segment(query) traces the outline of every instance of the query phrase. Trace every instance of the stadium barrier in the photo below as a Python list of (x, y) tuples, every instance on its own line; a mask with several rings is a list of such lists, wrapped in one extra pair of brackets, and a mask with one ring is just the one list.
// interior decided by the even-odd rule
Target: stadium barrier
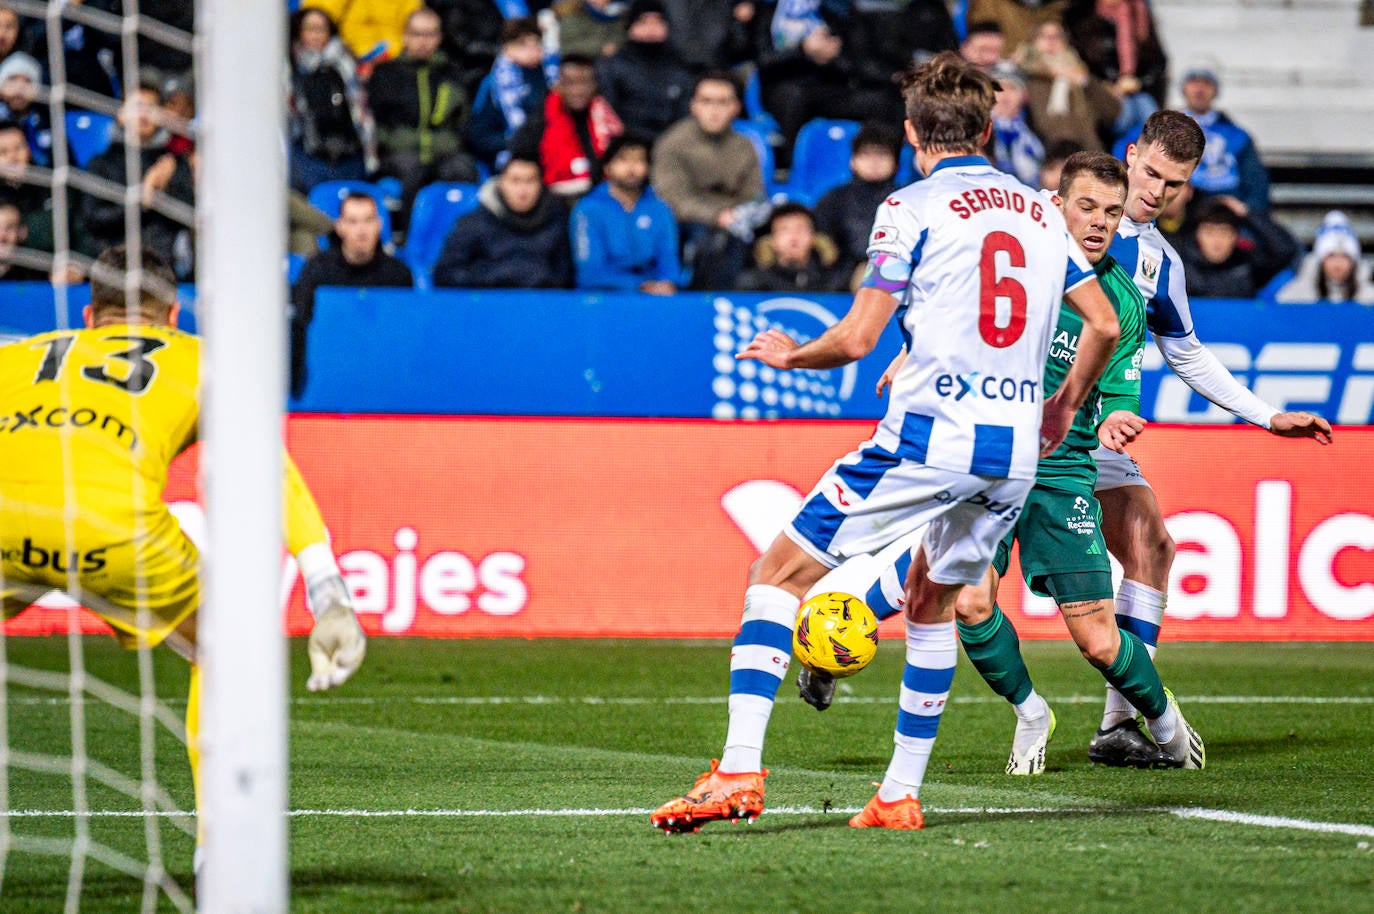
[[(737, 628), (746, 571), (831, 461), (868, 435), (872, 423), (855, 421), (719, 422), (707, 420), (296, 415), (289, 424), (290, 448), (319, 500), (366, 629), (373, 634), (445, 637), (546, 636), (731, 637)], [(1254, 429), (1151, 426), (1133, 449), (1155, 486), (1178, 549), (1165, 640), (1374, 640), (1374, 487), (1366, 470), (1374, 456), (1374, 428), (1340, 428), (1333, 447), (1279, 439)], [(1047, 601), (1029, 598), (1015, 577), (1002, 587), (1003, 607), (1025, 638), (1064, 638), (1063, 624)], [(300, 582), (288, 559), (281, 593), (286, 628), (295, 635), (309, 631)], [(66, 612), (38, 607), (10, 622), (11, 634), (35, 634), (62, 628)], [(194, 453), (178, 464), (166, 497), (194, 516)]]
[[(683, 293), (670, 297), (549, 291), (505, 291), (321, 289), (308, 342), (309, 381), (303, 397), (289, 405), (294, 412), (403, 414), (876, 419), (885, 407), (873, 387), (901, 340), (889, 327), (873, 356), (843, 370), (781, 374), (731, 357), (760, 327), (775, 326), (812, 338), (847, 310), (849, 295), (783, 297), (752, 293)], [(1350, 305), (1276, 305), (1253, 301), (1199, 300), (1192, 304), (1200, 336), (1241, 381), (1279, 408), (1313, 410), (1343, 425), (1374, 424), (1374, 309)], [(1151, 421), (1193, 424), (1231, 423), (1234, 418), (1192, 392), (1165, 367), (1156, 348), (1148, 346), (1142, 368), (1142, 413)], [(53, 290), (46, 285), (11, 283), (0, 301), (0, 326), (28, 334), (51, 328)], [(71, 288), (71, 324), (79, 324), (85, 287)], [(195, 327), (188, 308), (182, 326)]]

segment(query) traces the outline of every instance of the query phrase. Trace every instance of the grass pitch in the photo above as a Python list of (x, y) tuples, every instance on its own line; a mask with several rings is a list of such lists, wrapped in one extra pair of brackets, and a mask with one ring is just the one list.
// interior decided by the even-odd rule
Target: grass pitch
[[(1037, 686), (1060, 716), (1046, 775), (1015, 780), (1002, 773), (1015, 719), (962, 659), (925, 788), (927, 830), (911, 833), (849, 829), (847, 817), (868, 799), (888, 760), (902, 658), (900, 644), (885, 642), (873, 667), (842, 685), (841, 698), (823, 715), (800, 703), (788, 678), (768, 735), (768, 810), (753, 826), (714, 823), (695, 835), (667, 837), (648, 826), (648, 809), (686, 790), (720, 748), (725, 725), (726, 648), (722, 643), (599, 641), (419, 641), (376, 638), (361, 673), (340, 691), (307, 695), (304, 643), (292, 644), (291, 905), (296, 912), (986, 911), (1374, 911), (1374, 645), (1165, 644), (1160, 669), (1207, 743), (1209, 768), (1202, 772), (1136, 772), (1092, 767), (1084, 752), (1101, 710), (1101, 678), (1063, 641), (1023, 646)], [(9, 767), (7, 827), (16, 836), (68, 839), (77, 832), (71, 777)], [(61, 757), (71, 753), (70, 706), (63, 694), (10, 685), (7, 722), (12, 749)], [(62, 910), (70, 882), (68, 858), (10, 850), (0, 885), (0, 911), (11, 914)], [(138, 774), (137, 719), (92, 699), (84, 703), (89, 756), (129, 776)], [(91, 838), (135, 858), (146, 854), (147, 820), (103, 813), (137, 810), (138, 802), (93, 784), (87, 800)], [(141, 881), (89, 859), (80, 883), (82, 911), (140, 911)], [(135, 660), (102, 638), (84, 643), (86, 665), (103, 679), (128, 687), (137, 682)], [(11, 662), (38, 669), (67, 670), (66, 639), (13, 639), (6, 646)], [(184, 809), (193, 803), (181, 746), (165, 737), (158, 746), (159, 778)], [(172, 878), (190, 891), (192, 840), (163, 819), (157, 829)], [(185, 665), (159, 651), (158, 690), (178, 716), (184, 708)]]

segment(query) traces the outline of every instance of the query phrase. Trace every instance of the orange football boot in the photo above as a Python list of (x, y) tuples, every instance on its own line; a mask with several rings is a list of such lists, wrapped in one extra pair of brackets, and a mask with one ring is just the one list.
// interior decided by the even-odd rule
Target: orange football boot
[(718, 770), (719, 761), (712, 759), (710, 770), (698, 777), (692, 789), (685, 795), (662, 804), (650, 816), (651, 824), (667, 833), (697, 832), (704, 823), (725, 819), (735, 822), (744, 819), (751, 823), (764, 809), (764, 779), (769, 772), (724, 773)]

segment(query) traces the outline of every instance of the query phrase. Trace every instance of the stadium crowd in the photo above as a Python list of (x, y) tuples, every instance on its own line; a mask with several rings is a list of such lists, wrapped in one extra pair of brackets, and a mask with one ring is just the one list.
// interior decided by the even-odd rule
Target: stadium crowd
[[(667, 294), (680, 288), (814, 292), (853, 289), (875, 206), (894, 188), (917, 178), (899, 128), (902, 117), (896, 74), (947, 48), (994, 74), (1000, 86), (987, 158), (1024, 181), (1053, 189), (1061, 163), (1075, 150), (1123, 150), (1168, 92), (1168, 63), (1147, 0), (975, 0), (951, 5), (944, 0), (557, 0), (550, 7), (510, 0), (291, 0), (283, 78), (289, 121), (293, 296), (298, 319), (320, 281), (399, 282), (395, 267), (361, 269), (340, 228), (345, 199), (374, 198), (381, 231), (375, 255), (393, 257), (415, 286), (615, 289)], [(1304, 265), (1296, 239), (1269, 215), (1269, 181), (1251, 136), (1214, 105), (1221, 85), (1214, 71), (1191, 68), (1178, 81), (1186, 109), (1208, 136), (1207, 151), (1183, 203), (1160, 221), (1188, 262), (1189, 293), (1201, 296), (1312, 298), (1369, 302), (1369, 270), (1348, 221), (1336, 212)], [(116, 185), (131, 183), (126, 161), (139, 163), (144, 242), (168, 258), (183, 281), (194, 277), (193, 235), (167, 203), (194, 204), (195, 117), (189, 55), (140, 36), (138, 74), (122, 73), (119, 38), (66, 18), (60, 48), (69, 85), (117, 100), (136, 85), (115, 116), (70, 109), (65, 127), (73, 163)], [(53, 165), (46, 24), (0, 2), (0, 280), (48, 276), (42, 256), (53, 252), (52, 196), (33, 170)], [(72, 195), (71, 246), (89, 257), (123, 236), (122, 205), (79, 190)], [(142, 0), (139, 13), (189, 31), (194, 5), (166, 0)], [(87, 8), (121, 12), (122, 0), (85, 0)]]

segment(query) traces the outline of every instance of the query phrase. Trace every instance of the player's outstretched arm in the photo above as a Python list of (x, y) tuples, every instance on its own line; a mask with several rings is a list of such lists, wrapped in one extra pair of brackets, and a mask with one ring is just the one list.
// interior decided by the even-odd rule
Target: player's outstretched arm
[(889, 292), (875, 288), (861, 288), (856, 294), (854, 301), (846, 315), (817, 338), (800, 345), (785, 333), (774, 329), (761, 332), (735, 358), (742, 360), (757, 360), (777, 369), (829, 369), (849, 364), (866, 356), (873, 350), (886, 324), (896, 311), (897, 298)]
[(1053, 396), (1045, 402), (1041, 430), (1041, 456), (1051, 454), (1064, 440), (1075, 415), (1106, 368), (1120, 336), (1120, 325), (1114, 309), (1096, 278), (1079, 285), (1066, 294), (1064, 300), (1084, 320), (1074, 363)]

